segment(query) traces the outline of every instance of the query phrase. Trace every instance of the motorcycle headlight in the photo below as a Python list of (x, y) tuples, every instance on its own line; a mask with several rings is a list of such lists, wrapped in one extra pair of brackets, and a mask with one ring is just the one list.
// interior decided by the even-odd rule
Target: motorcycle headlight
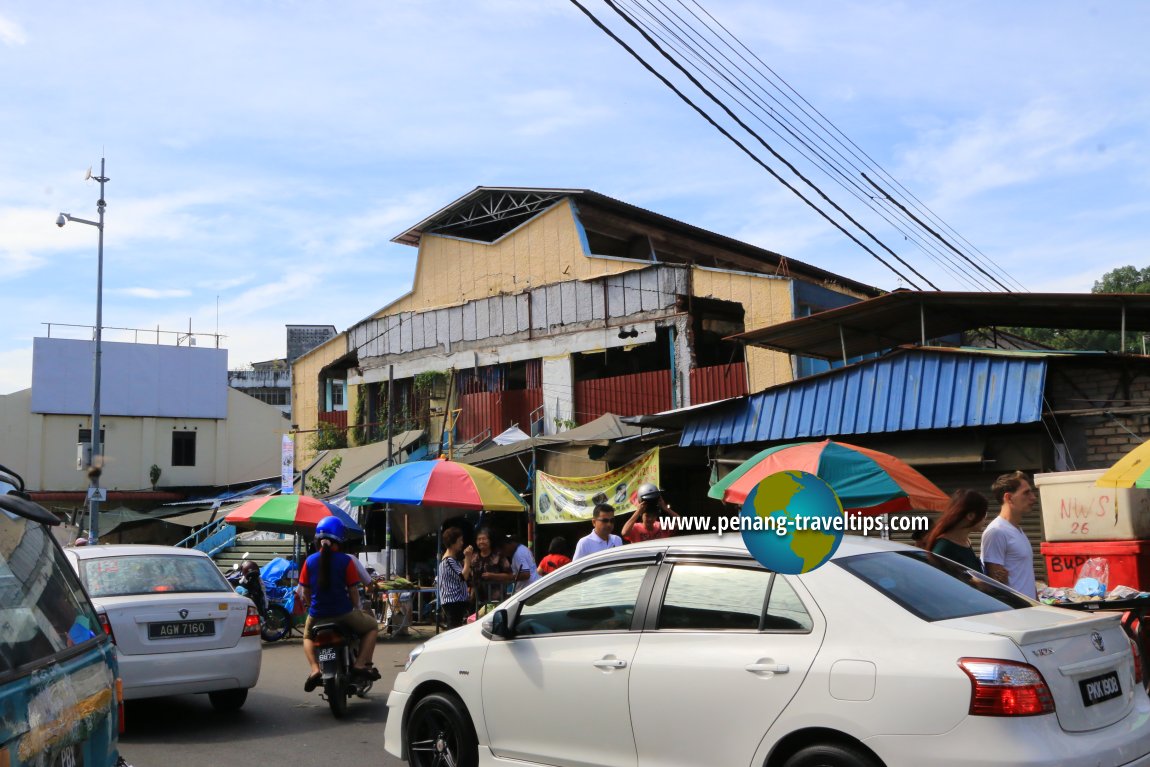
[(416, 660), (423, 652), (425, 648), (426, 644), (420, 644), (410, 651), (404, 667), (404, 671), (407, 671), (413, 664)]

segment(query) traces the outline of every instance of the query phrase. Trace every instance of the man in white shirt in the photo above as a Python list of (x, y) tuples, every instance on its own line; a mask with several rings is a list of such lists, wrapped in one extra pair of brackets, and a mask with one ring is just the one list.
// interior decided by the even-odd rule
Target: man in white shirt
[(1034, 506), (1036, 494), (1028, 478), (1021, 471), (999, 476), (992, 486), (992, 493), (1002, 505), (1000, 513), (984, 530), (981, 541), (981, 556), (988, 576), (1033, 599), (1037, 597), (1033, 563), (1033, 546), (1021, 528), (1022, 517)]
[(579, 540), (575, 549), (573, 560), (577, 560), (585, 556), (610, 548), (622, 546), (622, 539), (617, 535), (612, 534), (614, 522), (614, 507), (606, 503), (600, 503), (594, 507), (592, 521), (594, 526), (593, 531)]
[(518, 592), (539, 578), (535, 562), (530, 550), (513, 536), (508, 535), (503, 542), (503, 555), (510, 561), (512, 592)]

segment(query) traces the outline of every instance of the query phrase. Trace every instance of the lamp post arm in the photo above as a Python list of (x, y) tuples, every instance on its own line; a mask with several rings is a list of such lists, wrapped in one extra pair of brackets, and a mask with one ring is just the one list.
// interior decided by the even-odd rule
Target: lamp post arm
[(102, 223), (85, 219), (79, 217), (75, 217), (69, 214), (65, 213), (62, 214), (67, 221), (81, 223), (93, 226), (102, 229), (103, 225)]

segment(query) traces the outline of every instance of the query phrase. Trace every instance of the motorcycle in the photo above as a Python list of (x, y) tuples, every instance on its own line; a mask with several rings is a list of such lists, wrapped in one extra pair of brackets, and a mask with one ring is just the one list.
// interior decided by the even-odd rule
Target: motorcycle
[(225, 577), (237, 593), (249, 597), (255, 605), (260, 616), (261, 636), (262, 640), (269, 643), (282, 639), (290, 630), (292, 622), (290, 612), (281, 604), (268, 602), (266, 595), (264, 585), (261, 579), (258, 566), (246, 567), (247, 562), (243, 568), (238, 564), (234, 564), (231, 570)]
[(310, 635), (315, 647), (316, 657), (322, 672), (322, 695), (328, 703), (335, 718), (343, 718), (347, 711), (348, 701), (353, 695), (365, 699), (374, 682), (369, 678), (353, 675), (352, 670), (358, 653), (359, 637), (338, 623), (318, 623), (312, 626)]

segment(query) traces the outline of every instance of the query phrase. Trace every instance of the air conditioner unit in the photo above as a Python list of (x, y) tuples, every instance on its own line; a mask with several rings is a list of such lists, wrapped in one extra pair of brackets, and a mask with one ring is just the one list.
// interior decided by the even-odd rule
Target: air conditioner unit
[(77, 443), (77, 464), (76, 469), (79, 471), (85, 471), (91, 464), (91, 443)]

